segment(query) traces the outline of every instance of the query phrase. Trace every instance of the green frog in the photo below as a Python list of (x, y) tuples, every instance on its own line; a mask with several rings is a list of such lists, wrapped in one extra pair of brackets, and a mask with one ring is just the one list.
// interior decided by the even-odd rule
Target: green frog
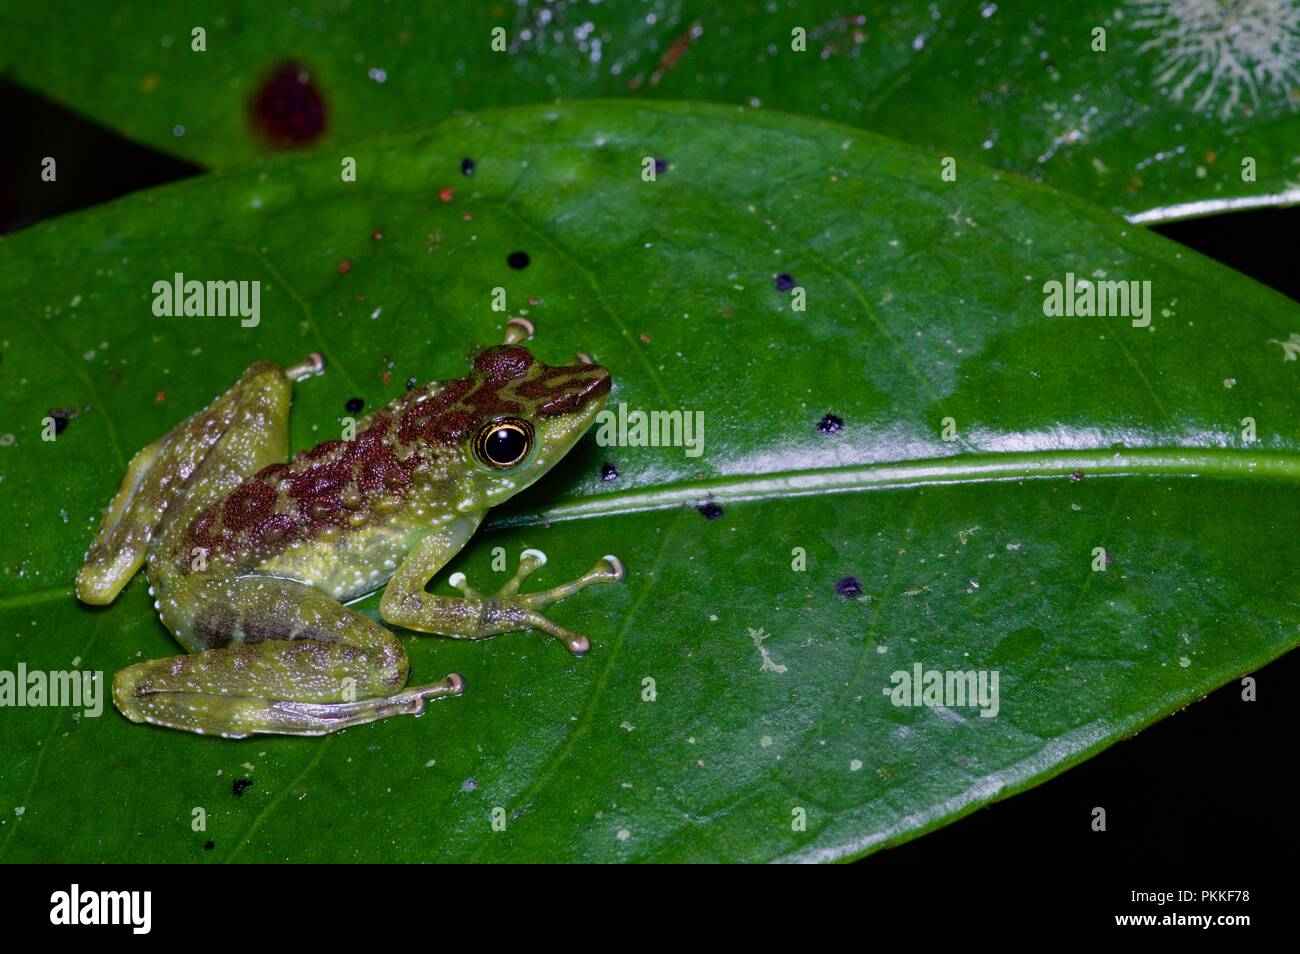
[(537, 481), (577, 443), (605, 404), (612, 384), (608, 370), (587, 360), (548, 367), (520, 343), (533, 333), (526, 319), (511, 319), (504, 343), (479, 352), (467, 376), (412, 390), (358, 422), (350, 439), (328, 441), (288, 459), (288, 420), (292, 384), (324, 370), (318, 354), (287, 368), (268, 362), (253, 363), (229, 391), (135, 455), (77, 575), (76, 593), (87, 604), (108, 605), (145, 563), (159, 617), (188, 654), (134, 664), (115, 674), (114, 703), (129, 720), (233, 738), (255, 734), (318, 735), (400, 714), (420, 714), (427, 701), (462, 693), (464, 681), (454, 673), (433, 684), (407, 688), (409, 658), (395, 633), (345, 604), (384, 587), (379, 613), (386, 622), (419, 632), (472, 640), (532, 628), (554, 636), (577, 656), (588, 651), (589, 641), (544, 617), (544, 608), (597, 582), (617, 583), (625, 575), (621, 562), (610, 554), (573, 582), (521, 595), (523, 580), (547, 561), (539, 550), (523, 550), (514, 576), (491, 597), (472, 589), (461, 572), (447, 580), (464, 595), (456, 598), (426, 593), (426, 585), (467, 542), (489, 510)]

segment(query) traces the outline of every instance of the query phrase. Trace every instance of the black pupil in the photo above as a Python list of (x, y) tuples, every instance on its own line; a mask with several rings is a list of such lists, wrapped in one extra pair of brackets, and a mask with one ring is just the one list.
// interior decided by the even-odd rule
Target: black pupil
[(485, 452), (491, 461), (500, 464), (510, 464), (522, 457), (526, 449), (526, 437), (519, 429), (511, 427), (498, 427), (488, 437), (485, 447)]

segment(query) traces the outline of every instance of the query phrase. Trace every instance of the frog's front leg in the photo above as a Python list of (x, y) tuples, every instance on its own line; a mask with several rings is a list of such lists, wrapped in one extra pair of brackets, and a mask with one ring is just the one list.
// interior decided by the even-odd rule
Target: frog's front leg
[(457, 638), (477, 639), (532, 628), (543, 630), (563, 642), (577, 656), (591, 648), (587, 638), (557, 625), (543, 615), (542, 609), (595, 583), (617, 583), (624, 577), (624, 568), (617, 558), (608, 554), (582, 577), (550, 589), (528, 594), (517, 592), (524, 579), (547, 561), (543, 553), (530, 549), (522, 552), (517, 574), (490, 597), (471, 589), (462, 573), (453, 574), (449, 582), (464, 594), (463, 598), (442, 597), (425, 592), (426, 585), (461, 547), (468, 534), (455, 528), (434, 533), (421, 540), (404, 559), (382, 596), (380, 612), (385, 620), (417, 631)]
[(404, 689), (410, 667), (404, 648), (393, 633), (367, 617), (340, 604), (321, 591), (295, 581), (267, 577), (209, 578), (190, 576), (163, 595), (160, 603), (165, 620), (183, 641), (208, 648), (195, 653), (140, 663), (116, 673), (113, 687), (114, 704), (130, 719), (189, 731), (237, 738), (255, 733), (318, 735), (400, 714), (420, 714), (427, 700), (461, 693), (463, 680), (453, 673), (434, 685)]

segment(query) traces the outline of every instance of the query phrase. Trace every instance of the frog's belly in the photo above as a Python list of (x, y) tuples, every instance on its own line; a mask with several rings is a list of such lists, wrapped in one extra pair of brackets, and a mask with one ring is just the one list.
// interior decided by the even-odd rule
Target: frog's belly
[(381, 527), (348, 534), (333, 542), (307, 540), (295, 542), (257, 567), (257, 573), (300, 581), (321, 590), (341, 602), (346, 602), (372, 592), (386, 584), (417, 539), (428, 532), (427, 528)]

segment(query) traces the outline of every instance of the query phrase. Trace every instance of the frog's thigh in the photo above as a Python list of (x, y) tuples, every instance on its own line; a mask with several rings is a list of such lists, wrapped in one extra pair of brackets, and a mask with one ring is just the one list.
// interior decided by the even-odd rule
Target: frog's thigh
[(193, 515), (267, 464), (282, 462), (287, 458), (291, 381), (308, 374), (307, 363), (287, 370), (266, 361), (249, 366), (239, 382), (200, 412), (187, 419), (137, 454), (103, 519), (77, 578), (76, 591), (82, 601), (99, 605), (110, 603), (142, 565), (151, 541), (171, 526), (185, 526)]
[(402, 713), (419, 714), (426, 700), (460, 692), (461, 678), (452, 674), (435, 685), (402, 690), (410, 666), (399, 640), (385, 628), (303, 583), (267, 578), (206, 579), (192, 576), (179, 586), (164, 611), (168, 623), (191, 645), (211, 647), (192, 654), (145, 662), (120, 671), (114, 679), (114, 702), (127, 718), (200, 733), (239, 737), (254, 733), (316, 735)]

